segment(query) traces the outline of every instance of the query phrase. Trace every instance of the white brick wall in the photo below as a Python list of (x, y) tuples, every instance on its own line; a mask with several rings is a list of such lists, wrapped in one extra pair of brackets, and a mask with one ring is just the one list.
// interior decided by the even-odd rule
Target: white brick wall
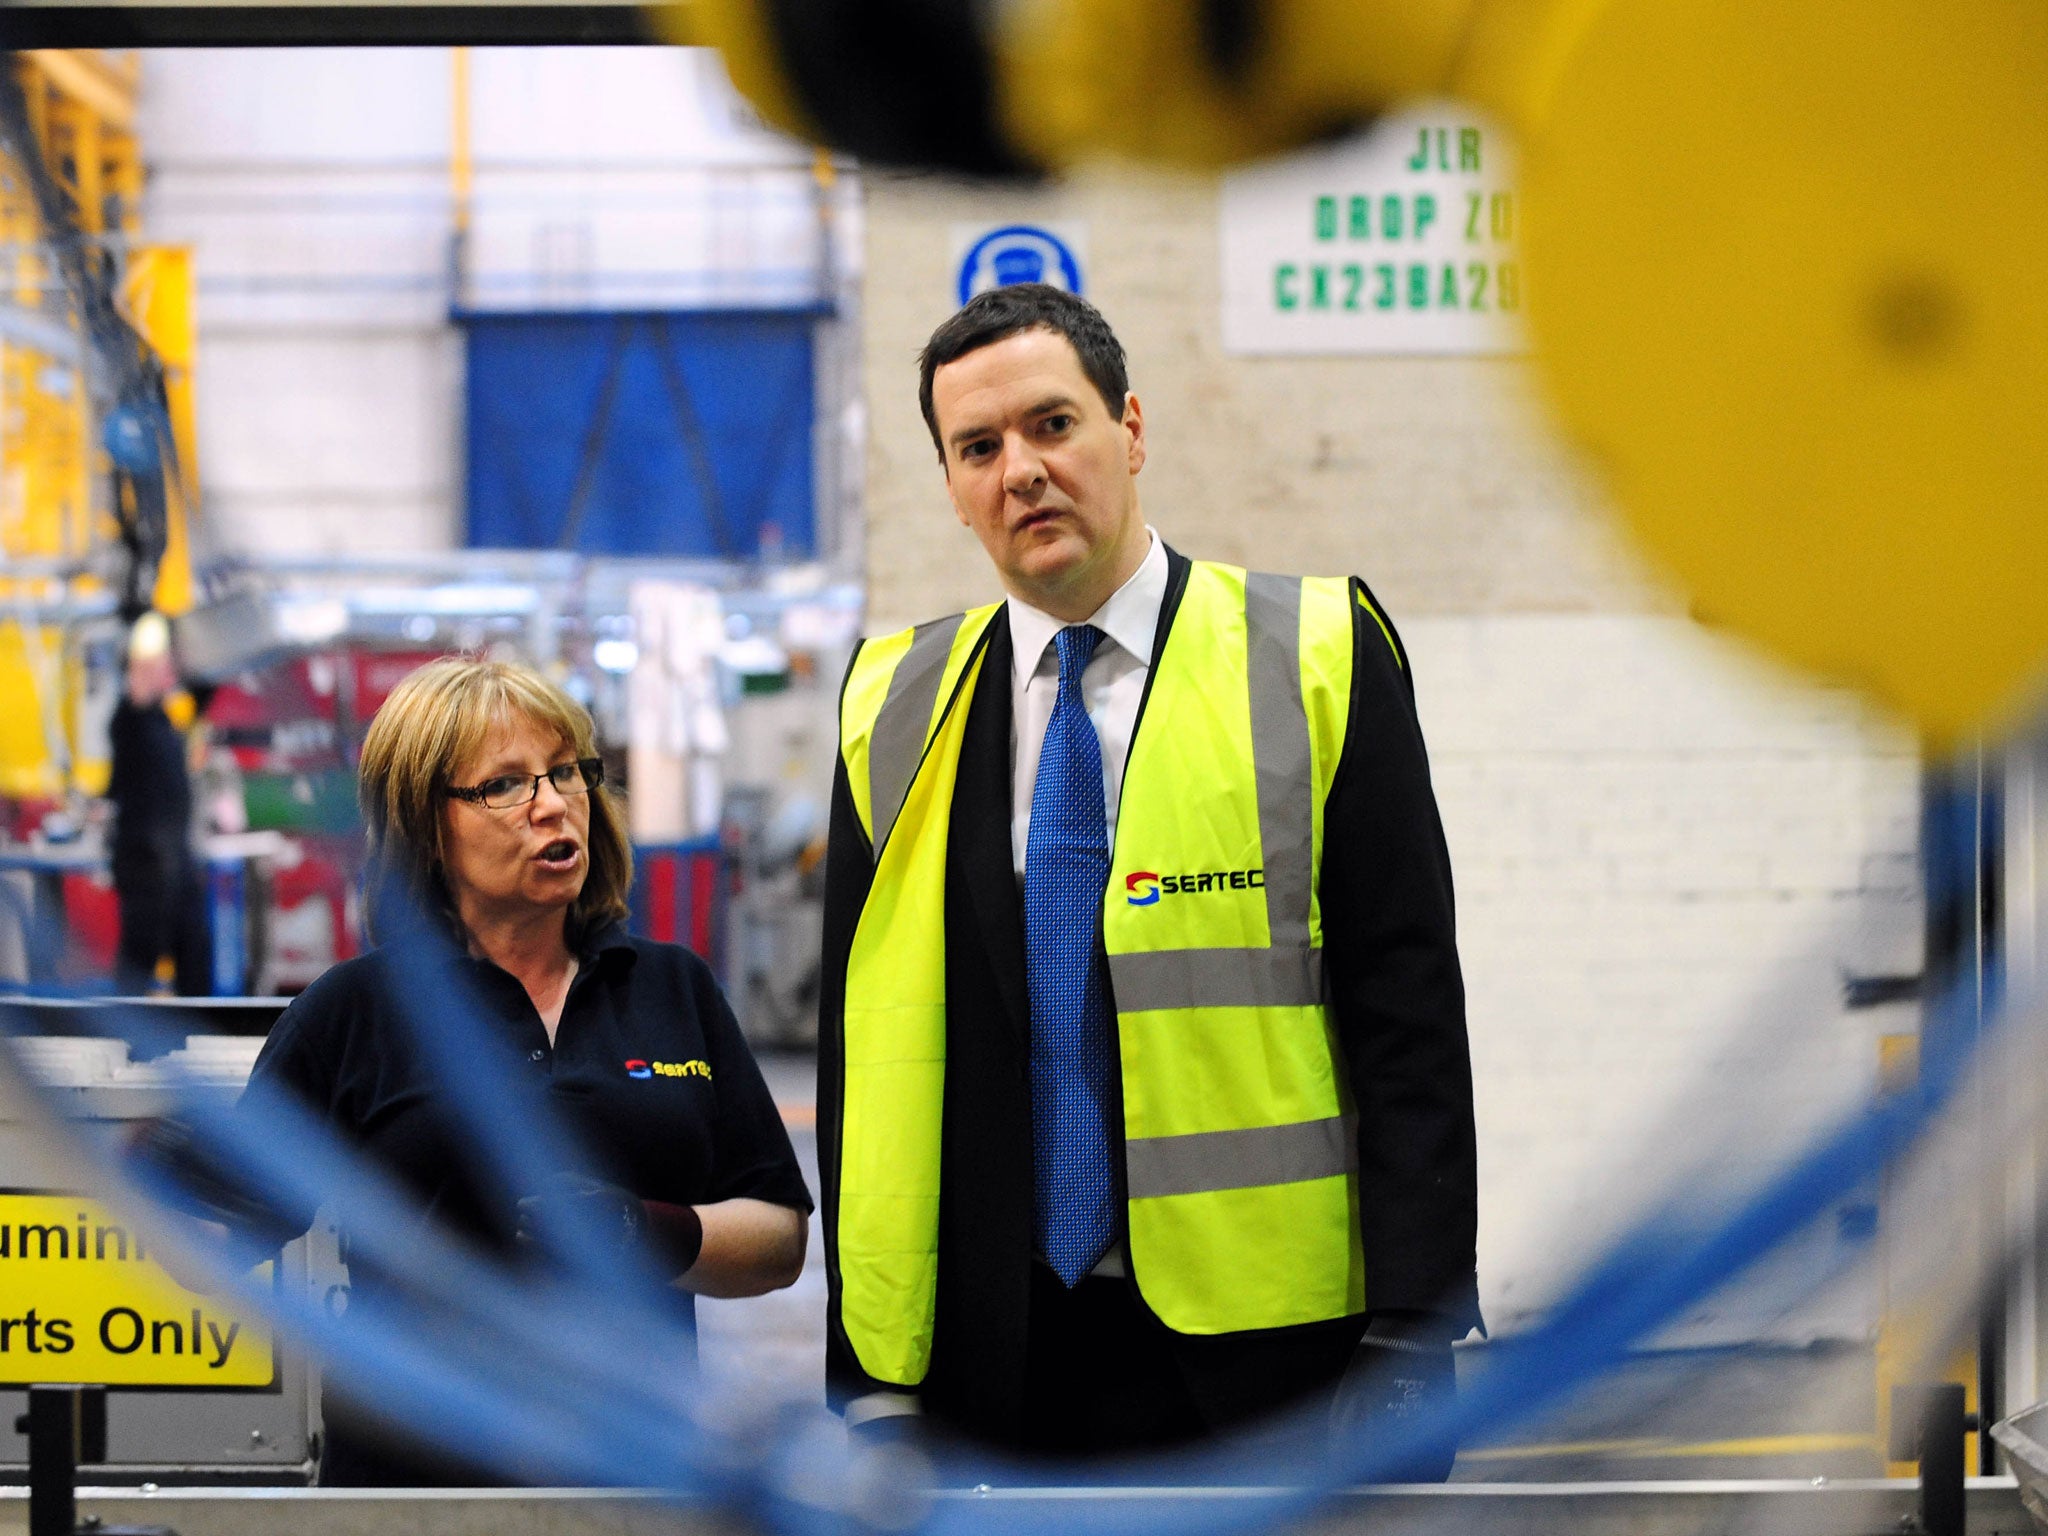
[(1596, 505), (1587, 473), (1546, 431), (1519, 364), (1488, 359), (1231, 358), (1221, 352), (1216, 183), (1206, 179), (1101, 174), (1038, 191), (975, 189), (919, 178), (868, 176), (868, 239), (864, 329), (870, 427), (868, 489), (870, 610), (876, 628), (893, 628), (983, 599), (990, 583), (980, 546), (954, 519), (916, 402), (916, 352), (953, 306), (950, 234), (956, 224), (1032, 221), (1086, 225), (1089, 293), (1116, 327), (1130, 357), (1132, 386), (1145, 406), (1150, 455), (1139, 485), (1146, 515), (1184, 550), (1281, 571), (1361, 571), (1398, 615), (1530, 610), (1670, 610), (1674, 599), (1651, 586)]
[[(1753, 1177), (1875, 1078), (1877, 1030), (1911, 1028), (1910, 1010), (1847, 1014), (1841, 1004), (1843, 975), (1917, 969), (1921, 915), (1915, 860), (1918, 772), (1912, 746), (1843, 694), (1800, 686), (1688, 621), (1642, 615), (1425, 617), (1405, 625), (1458, 887), (1480, 1126), (1483, 1300), (1496, 1328), (1525, 1323), (1642, 1201), (1682, 1174), (1700, 1196)], [(1876, 1320), (1868, 1291), (1771, 1320), (1701, 1312), (1692, 1337), (1756, 1328), (1773, 1336), (1860, 1333)]]

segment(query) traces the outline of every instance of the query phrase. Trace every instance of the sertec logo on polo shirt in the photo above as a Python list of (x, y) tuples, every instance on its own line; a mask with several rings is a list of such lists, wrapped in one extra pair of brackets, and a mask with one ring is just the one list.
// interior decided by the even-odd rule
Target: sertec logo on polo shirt
[(1213, 891), (1259, 889), (1264, 887), (1263, 869), (1253, 869), (1163, 875), (1152, 871), (1133, 872), (1126, 877), (1127, 903), (1135, 908), (1157, 904), (1162, 895), (1206, 894)]
[(712, 1075), (707, 1061), (694, 1060), (677, 1063), (656, 1061), (651, 1063), (640, 1059), (630, 1059), (624, 1062), (624, 1068), (628, 1076), (635, 1079), (647, 1079), (655, 1076), (676, 1077), (694, 1076), (709, 1079)]

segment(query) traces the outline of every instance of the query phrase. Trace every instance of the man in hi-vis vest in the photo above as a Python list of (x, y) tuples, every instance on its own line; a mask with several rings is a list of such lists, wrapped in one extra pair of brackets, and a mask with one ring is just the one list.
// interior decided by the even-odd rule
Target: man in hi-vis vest
[[(1451, 1343), (1477, 1325), (1472, 1086), (1448, 863), (1400, 640), (1362, 581), (1260, 574), (1182, 557), (1146, 526), (1136, 488), (1148, 444), (1121, 347), (1098, 311), (1063, 291), (1032, 283), (981, 294), (935, 332), (922, 357), (921, 400), (959, 520), (982, 541), (1009, 600), (862, 642), (843, 686), (826, 901), (819, 1124), (829, 1282), (828, 1383), (854, 1432), (883, 1437), (926, 1425), (1014, 1450), (1067, 1457), (1185, 1444), (1315, 1393), (1348, 1423), (1399, 1418), (1452, 1392)], [(1452, 1452), (1437, 1446), (1404, 1470), (1442, 1478)]]

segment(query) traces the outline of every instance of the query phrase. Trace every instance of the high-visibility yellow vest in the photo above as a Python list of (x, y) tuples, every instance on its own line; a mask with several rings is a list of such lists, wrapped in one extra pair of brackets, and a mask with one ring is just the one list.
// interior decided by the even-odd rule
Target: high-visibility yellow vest
[[(1148, 1306), (1173, 1330), (1206, 1335), (1356, 1315), (1366, 1307), (1356, 1183), (1356, 1127), (1346, 1074), (1325, 999), (1319, 890), (1325, 803), (1344, 747), (1352, 685), (1352, 586), (1344, 579), (1273, 577), (1197, 561), (1164, 648), (1153, 660), (1150, 692), (1126, 763), (1103, 919), (1120, 1046), (1131, 1271)], [(968, 710), (997, 608), (989, 606), (863, 644), (841, 697), (841, 747), (852, 797), (875, 854), (874, 878), (849, 953), (844, 1014), (845, 1084), (837, 1220), (842, 1326), (865, 1372), (883, 1382), (915, 1386), (929, 1367), (935, 1301), (945, 1023), (945, 868), (951, 804)]]

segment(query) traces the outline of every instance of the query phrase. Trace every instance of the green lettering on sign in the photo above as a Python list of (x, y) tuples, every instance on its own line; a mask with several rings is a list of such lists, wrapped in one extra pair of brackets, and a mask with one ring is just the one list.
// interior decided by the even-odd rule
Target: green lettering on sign
[(1316, 199), (1314, 218), (1315, 238), (1326, 241), (1336, 238), (1338, 231), (1338, 200), (1332, 196), (1321, 196)]
[[(1451, 172), (1450, 130), (1444, 127), (1423, 127), (1418, 130), (1417, 149), (1406, 161), (1406, 168), (1414, 174), (1431, 170)], [(1457, 130), (1457, 171), (1477, 173), (1481, 167), (1481, 130), (1471, 127), (1462, 127)]]

